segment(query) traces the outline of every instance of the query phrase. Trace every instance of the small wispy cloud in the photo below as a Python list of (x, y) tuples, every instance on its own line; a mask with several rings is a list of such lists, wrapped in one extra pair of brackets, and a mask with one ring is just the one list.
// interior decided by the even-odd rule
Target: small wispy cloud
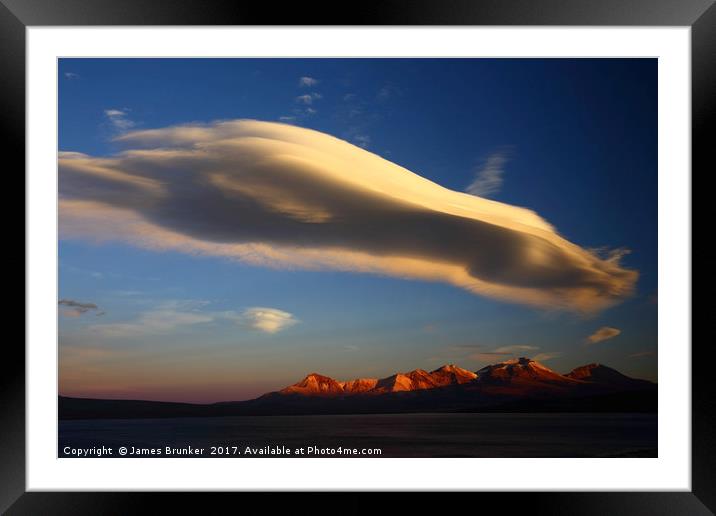
[(251, 307), (246, 310), (239, 316), (235, 318), (236, 322), (255, 330), (271, 334), (277, 333), (290, 327), (300, 322), (295, 318), (293, 314), (279, 309), (264, 307)]
[(298, 81), (299, 87), (311, 87), (316, 86), (319, 82), (319, 80), (315, 78), (308, 76), (301, 76)]
[(476, 170), (473, 181), (466, 187), (466, 192), (479, 197), (487, 197), (500, 191), (503, 181), (504, 167), (508, 160), (508, 153), (505, 148), (490, 155)]
[(371, 139), (369, 135), (363, 134), (358, 134), (353, 137), (353, 141), (359, 146), (363, 148), (367, 148), (371, 141)]
[(216, 318), (213, 314), (200, 312), (200, 308), (207, 303), (202, 301), (169, 301), (161, 304), (155, 309), (147, 311), (133, 320), (127, 322), (100, 324), (91, 326), (90, 330), (103, 337), (114, 338), (128, 338), (145, 335), (167, 334), (175, 332), (183, 327), (210, 322)]
[[(318, 92), (313, 91), (294, 97), (294, 103), (299, 105), (294, 107), (291, 111), (292, 115), (288, 115), (279, 116), (278, 120), (283, 123), (293, 125), (300, 125), (303, 120), (316, 114), (318, 111), (313, 107), (316, 101), (322, 99), (322, 94)], [(309, 76), (301, 76), (298, 81), (299, 88), (310, 88), (319, 84), (319, 80)]]
[(463, 344), (461, 345), (453, 345), (442, 349), (448, 353), (442, 353), (438, 356), (433, 356), (428, 360), (440, 362), (450, 361), (457, 362), (470, 360), (475, 361), (481, 364), (494, 364), (503, 362), (520, 357), (527, 357), (539, 362), (545, 362), (562, 356), (563, 352), (551, 351), (547, 351), (534, 354), (541, 347), (532, 345), (511, 345), (495, 347), (489, 347), (479, 344)]
[(301, 104), (308, 105), (312, 105), (314, 101), (322, 99), (322, 94), (315, 92), (311, 92), (313, 93), (309, 93), (295, 97), (296, 102)]
[(588, 336), (586, 340), (588, 344), (593, 344), (607, 340), (611, 339), (621, 334), (621, 330), (611, 327), (605, 326), (600, 328), (592, 334)]
[(79, 78), (79, 75), (77, 73), (71, 72), (66, 72), (63, 74), (66, 79), (74, 79)]
[[(471, 354), (468, 358), (481, 361), (500, 361), (520, 355), (521, 356), (528, 355), (529, 353), (540, 349), (538, 346), (528, 345), (511, 345), (507, 346), (503, 346), (488, 350), (481, 350), (475, 353)], [(480, 348), (480, 345), (475, 347)]]
[(89, 312), (96, 312), (97, 317), (105, 314), (105, 312), (100, 310), (96, 304), (77, 301), (70, 299), (60, 299), (58, 303), (60, 306), (67, 307), (61, 313), (66, 317), (78, 317)]
[(376, 97), (379, 101), (385, 101), (393, 97), (401, 95), (401, 90), (394, 84), (389, 82), (384, 84), (377, 92)]
[(489, 362), (494, 363), (520, 357), (529, 357), (538, 362), (545, 362), (561, 356), (562, 352), (543, 352), (532, 355), (534, 351), (541, 349), (537, 346), (529, 345), (511, 345), (509, 346), (502, 346), (491, 350), (483, 351), (471, 354), (468, 358), (483, 362)]
[(531, 358), (536, 361), (541, 362), (543, 362), (548, 361), (552, 359), (560, 357), (563, 354), (560, 352), (546, 352), (544, 353), (540, 353)]
[(318, 113), (318, 110), (310, 106), (302, 106), (296, 108), (292, 110), (293, 115), (285, 115), (279, 117), (279, 121), (286, 124), (296, 125), (300, 125), (302, 121)]
[(128, 110), (112, 109), (108, 109), (103, 112), (105, 116), (114, 128), (120, 131), (125, 131), (135, 126), (135, 122), (128, 118)]
[(540, 349), (538, 346), (526, 345), (512, 345), (510, 346), (504, 346), (496, 348), (494, 351), (500, 353), (506, 353), (510, 354), (521, 353), (527, 351), (532, 351)]

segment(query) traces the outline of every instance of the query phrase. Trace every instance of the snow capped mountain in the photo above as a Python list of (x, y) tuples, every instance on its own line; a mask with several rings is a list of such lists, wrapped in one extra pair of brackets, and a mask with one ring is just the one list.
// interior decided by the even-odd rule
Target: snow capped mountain
[(447, 364), (435, 370), (430, 373), (437, 385), (441, 386), (455, 384), (461, 384), (473, 381), (478, 375), (471, 371), (459, 367), (452, 364)]
[(329, 377), (315, 373), (311, 373), (299, 382), (283, 389), (279, 391), (282, 394), (322, 395), (334, 395), (343, 394), (343, 386), (335, 380)]
[(593, 383), (620, 386), (637, 386), (651, 383), (644, 380), (635, 379), (627, 376), (610, 367), (597, 363), (592, 363), (583, 366), (577, 367), (565, 376), (574, 379)]
[(377, 393), (409, 391), (434, 388), (437, 385), (429, 373), (421, 369), (418, 369), (407, 373), (398, 373), (389, 377), (379, 380), (375, 389)]
[(478, 381), (484, 382), (535, 381), (565, 383), (573, 383), (575, 379), (567, 377), (555, 371), (532, 359), (521, 357), (521, 358), (509, 360), (496, 364), (487, 366), (477, 371)]
[(348, 394), (363, 393), (371, 390), (375, 388), (377, 383), (378, 383), (378, 379), (372, 378), (358, 378), (360, 379), (350, 380), (345, 382), (341, 382), (340, 385), (342, 386), (344, 393)]

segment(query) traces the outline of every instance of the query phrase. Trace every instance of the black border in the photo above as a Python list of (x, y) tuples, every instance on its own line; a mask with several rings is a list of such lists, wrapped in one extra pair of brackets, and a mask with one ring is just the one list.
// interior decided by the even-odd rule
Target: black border
[[(358, 2), (306, 3), (240, 2), (229, 0), (0, 0), (0, 126), (7, 155), (17, 158), (6, 171), (24, 170), (25, 100), (25, 28), (31, 26), (92, 25), (478, 25), (691, 26), (692, 53), (692, 169), (711, 170), (715, 161), (713, 112), (716, 105), (716, 7), (713, 0), (442, 0), (362, 0)], [(0, 510), (12, 514), (130, 514), (156, 512), (151, 504), (160, 504), (161, 512), (211, 513), (215, 502), (224, 505), (226, 512), (237, 512), (258, 503), (265, 507), (256, 511), (271, 513), (282, 509), (297, 513), (327, 509), (325, 497), (312, 493), (295, 494), (290, 502), (280, 502), (276, 495), (256, 493), (213, 493), (211, 504), (206, 494), (170, 493), (25, 493), (25, 353), (19, 342), (5, 338), (5, 364), (0, 379), (0, 406), (3, 412), (0, 442)], [(451, 503), (443, 510), (487, 511), (492, 504), (534, 514), (584, 514), (704, 515), (716, 512), (716, 492), (712, 489), (716, 471), (716, 406), (709, 358), (711, 342), (704, 342), (692, 347), (692, 492), (509, 493), (450, 494)], [(344, 514), (372, 511), (383, 504), (383, 494), (345, 494), (334, 511)], [(404, 508), (430, 509), (425, 494), (413, 493)]]

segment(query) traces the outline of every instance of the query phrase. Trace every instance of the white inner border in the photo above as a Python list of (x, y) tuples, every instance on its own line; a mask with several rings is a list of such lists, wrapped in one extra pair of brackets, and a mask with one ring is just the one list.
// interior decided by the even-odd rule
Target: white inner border
[[(379, 28), (295, 28), (182, 27), (102, 28), (32, 27), (27, 29), (27, 253), (27, 490), (309, 490), (314, 489), (337, 490), (691, 490), (690, 303), (690, 144), (690, 27), (596, 28), (515, 27), (425, 28), (403, 27)], [(57, 57), (127, 57), (131, 56), (162, 57), (289, 57), (368, 56), (443, 57), (659, 57), (659, 212), (659, 457), (623, 459), (499, 459), (318, 459), (77, 459), (57, 459), (56, 246)]]

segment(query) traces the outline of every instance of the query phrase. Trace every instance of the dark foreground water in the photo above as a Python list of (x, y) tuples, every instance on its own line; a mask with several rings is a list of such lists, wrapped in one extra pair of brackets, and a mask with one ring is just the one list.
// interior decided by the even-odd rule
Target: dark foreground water
[(63, 421), (59, 423), (59, 456), (118, 457), (125, 450), (125, 457), (459, 457), (657, 457), (657, 414), (493, 414), (417, 414), (286, 416), (246, 416), (236, 417)]

